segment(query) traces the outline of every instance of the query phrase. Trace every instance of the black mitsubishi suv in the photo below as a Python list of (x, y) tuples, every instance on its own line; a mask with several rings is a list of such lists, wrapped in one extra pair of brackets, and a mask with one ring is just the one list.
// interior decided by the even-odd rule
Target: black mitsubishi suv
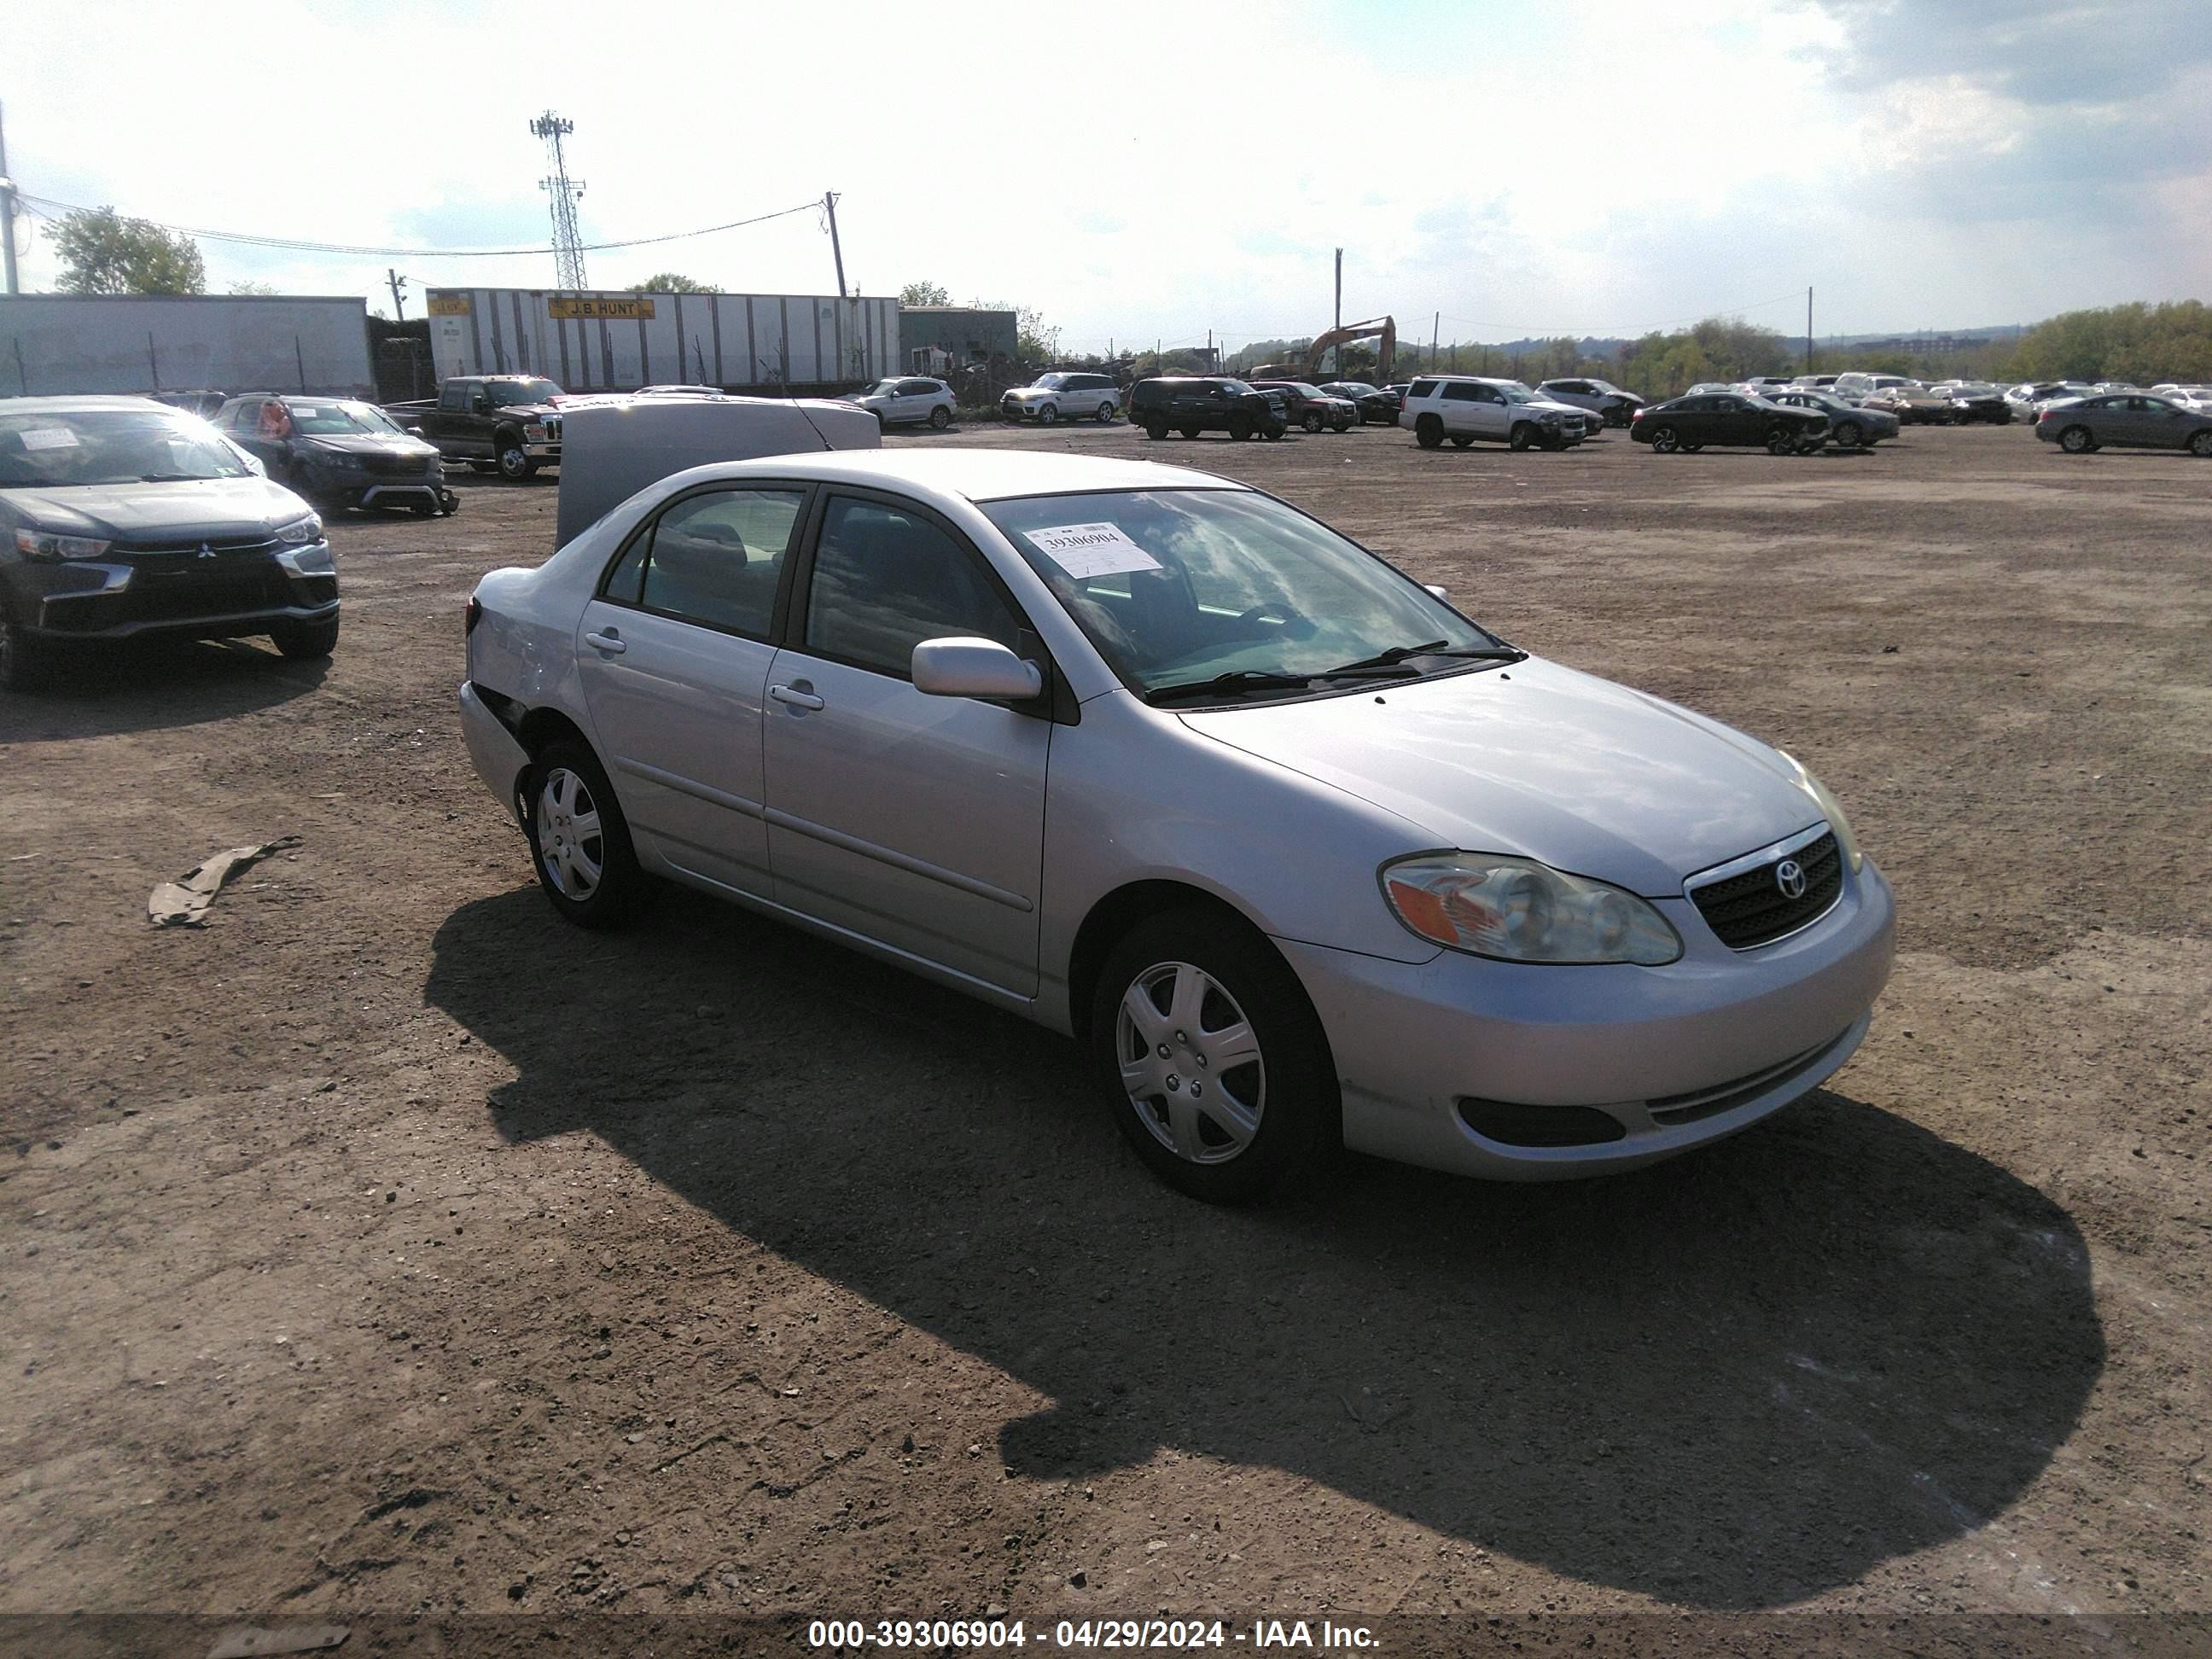
[(107, 641), (158, 635), (206, 639), (265, 634), (286, 657), (325, 657), (334, 649), (339, 629), (338, 580), (320, 519), (299, 495), (260, 475), (258, 462), (200, 420), (142, 398), (82, 396), (0, 399), (0, 685), (14, 691), (34, 685), (66, 641)]
[(1129, 418), (1155, 441), (1163, 440), (1171, 428), (1193, 440), (1203, 431), (1223, 431), (1234, 440), (1244, 440), (1257, 434), (1270, 440), (1280, 439), (1287, 428), (1285, 407), (1243, 381), (1225, 377), (1162, 377), (1140, 380), (1131, 389)]

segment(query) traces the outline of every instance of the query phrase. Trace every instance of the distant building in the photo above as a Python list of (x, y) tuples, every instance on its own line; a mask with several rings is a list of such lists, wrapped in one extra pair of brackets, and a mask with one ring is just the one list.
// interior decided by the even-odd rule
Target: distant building
[(899, 335), (902, 368), (911, 372), (939, 374), (999, 358), (1011, 360), (1018, 355), (1018, 321), (1015, 311), (958, 307), (901, 307), (899, 316)]

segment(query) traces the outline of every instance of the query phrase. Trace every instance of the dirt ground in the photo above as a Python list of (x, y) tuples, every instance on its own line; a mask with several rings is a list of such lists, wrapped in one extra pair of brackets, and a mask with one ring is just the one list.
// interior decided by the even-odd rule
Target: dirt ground
[[(1917, 430), (1869, 455), (1656, 457), (1616, 434), (1575, 453), (1419, 452), (1401, 432), (1153, 446), (1123, 427), (927, 436), (1191, 461), (1264, 484), (1390, 556), (1521, 646), (1688, 703), (1796, 751), (1839, 794), (1899, 894), (1901, 955), (1869, 1042), (1830, 1086), (1741, 1138), (1628, 1178), (1498, 1188), (1351, 1159), (1329, 1190), (1284, 1208), (1216, 1212), (1171, 1194), (1140, 1171), (1064, 1040), (731, 908), (687, 901), (613, 938), (567, 928), (533, 887), (523, 842), (470, 770), (455, 715), (463, 602), (481, 572), (549, 551), (555, 488), (463, 478), (457, 518), (337, 522), (346, 631), (330, 665), (287, 664), (258, 642), (131, 652), (45, 696), (0, 699), (0, 1613), (166, 1610), (337, 1620), (379, 1613), (1279, 1614), (1814, 1609), (1893, 1614), (2208, 1611), (2211, 981), (2212, 465), (2167, 455), (2062, 457), (2021, 429)], [(222, 894), (204, 931), (149, 928), (147, 894), (220, 848), (298, 835)]]

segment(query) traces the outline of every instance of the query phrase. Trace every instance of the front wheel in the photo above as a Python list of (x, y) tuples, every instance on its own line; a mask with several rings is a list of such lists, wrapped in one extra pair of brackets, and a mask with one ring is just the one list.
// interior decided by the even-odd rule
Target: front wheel
[(9, 616), (3, 605), (0, 605), (0, 689), (17, 692), (36, 690), (46, 681), (50, 663), (44, 641), (28, 634)]
[(526, 481), (535, 474), (538, 464), (528, 456), (519, 439), (501, 438), (496, 457), (497, 470), (502, 477), (514, 482)]
[(1041, 407), (1037, 412), (1036, 418), (1041, 426), (1056, 424), (1060, 417), (1056, 406), (1048, 404)]
[(951, 424), (951, 411), (944, 406), (939, 405), (932, 409), (928, 420), (929, 426), (935, 430), (943, 431)]
[(1432, 450), (1441, 447), (1445, 435), (1440, 417), (1431, 415), (1425, 415), (1418, 418), (1415, 431), (1416, 441), (1421, 447)]
[(1231, 440), (1240, 441), (1249, 440), (1253, 434), (1254, 428), (1249, 418), (1241, 415), (1231, 417), (1227, 427), (1228, 435)]
[(1509, 447), (1516, 451), (1525, 451), (1530, 447), (1535, 438), (1534, 428), (1528, 422), (1519, 422), (1512, 426), (1509, 436)]
[(2068, 428), (2060, 434), (2059, 446), (2069, 453), (2088, 453), (2096, 447), (2090, 430), (2085, 427), (2077, 425)]
[(1185, 441), (1194, 441), (1200, 437), (1201, 428), (1196, 426), (1184, 426), (1178, 428)]
[(2188, 448), (2191, 454), (2201, 459), (2212, 459), (2212, 428), (2203, 428), (2195, 433), (2189, 441)]
[(290, 659), (313, 659), (327, 658), (333, 653), (340, 633), (340, 618), (333, 617), (325, 622), (308, 623), (280, 623), (271, 626), (270, 636), (282, 655)]
[(1790, 454), (1796, 449), (1798, 442), (1796, 436), (1787, 427), (1777, 426), (1769, 429), (1765, 436), (1765, 446), (1771, 454), (1779, 456)]
[(1324, 420), (1318, 412), (1309, 412), (1304, 416), (1302, 422), (1306, 431), (1310, 434), (1319, 435), (1324, 428)]
[(526, 823), (534, 864), (547, 896), (564, 919), (586, 928), (611, 927), (628, 920), (641, 906), (647, 894), (646, 879), (635, 857), (619, 805), (594, 755), (580, 743), (562, 738), (546, 745), (527, 775), (530, 808)]
[(1833, 441), (1838, 450), (1853, 450), (1860, 447), (1863, 441), (1863, 430), (1856, 422), (1845, 422), (1837, 427), (1833, 434)]
[(1091, 1008), (1091, 1042), (1109, 1084), (1118, 1127), (1139, 1157), (1164, 1182), (1193, 1196), (1215, 1202), (1243, 1202), (1263, 1196), (1319, 1164), (1336, 1138), (1340, 1109), (1335, 1069), (1321, 1024), (1295, 976), (1267, 943), (1234, 921), (1197, 909), (1164, 914), (1140, 924), (1111, 951), (1102, 970)]
[(1148, 439), (1153, 441), (1161, 441), (1165, 439), (1169, 428), (1164, 422), (1155, 421), (1146, 422), (1144, 429)]

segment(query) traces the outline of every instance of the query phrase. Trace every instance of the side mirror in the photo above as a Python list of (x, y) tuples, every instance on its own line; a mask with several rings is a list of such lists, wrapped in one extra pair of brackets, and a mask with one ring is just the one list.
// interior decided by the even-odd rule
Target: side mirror
[(1039, 696), (1045, 686), (1040, 668), (996, 641), (974, 637), (948, 637), (921, 641), (913, 648), (910, 665), (911, 679), (917, 690), (930, 696), (969, 697), (985, 701), (1018, 702)]
[(1442, 586), (1431, 584), (1424, 584), (1425, 590), (1440, 601), (1449, 602), (1449, 593), (1447, 589)]

